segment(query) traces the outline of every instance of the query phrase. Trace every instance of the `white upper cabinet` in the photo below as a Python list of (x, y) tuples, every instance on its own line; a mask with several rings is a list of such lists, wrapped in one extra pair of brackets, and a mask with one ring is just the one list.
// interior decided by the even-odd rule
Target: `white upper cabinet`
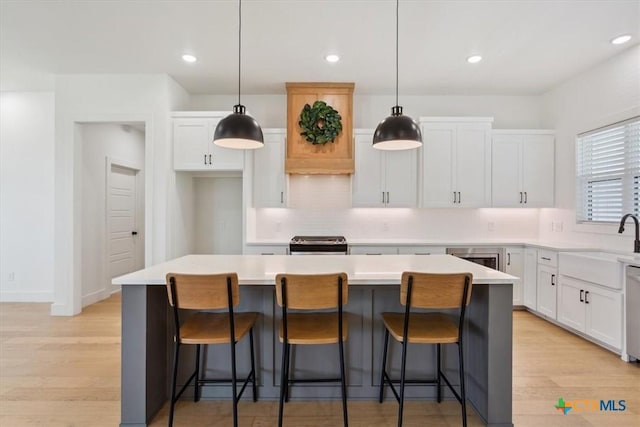
[(426, 117), (420, 119), (423, 137), (422, 158), (422, 203), (424, 207), (486, 207), (491, 205), (491, 126), (492, 118), (460, 118)]
[(498, 207), (552, 207), (554, 203), (555, 144), (553, 131), (534, 130), (530, 131), (500, 131), (493, 132), (492, 163), (492, 184), (493, 206)]
[(187, 171), (238, 171), (243, 169), (244, 161), (244, 150), (237, 150), (217, 146), (212, 142), (215, 129), (219, 121), (228, 114), (224, 112), (213, 112), (209, 113), (195, 112), (178, 112), (173, 115), (174, 170)]
[(263, 129), (264, 139), (264, 147), (253, 151), (253, 197), (254, 207), (286, 207), (286, 175), (284, 171), (284, 162), (286, 135), (286, 129)]
[(356, 129), (354, 133), (355, 137), (355, 172), (352, 178), (352, 206), (357, 207), (417, 207), (417, 176), (418, 150), (385, 151), (376, 149), (372, 147), (373, 130), (364, 130)]

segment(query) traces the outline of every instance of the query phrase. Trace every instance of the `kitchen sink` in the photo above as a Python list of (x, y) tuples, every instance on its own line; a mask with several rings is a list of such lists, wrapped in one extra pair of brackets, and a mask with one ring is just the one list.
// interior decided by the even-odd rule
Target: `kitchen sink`
[(622, 265), (618, 259), (622, 256), (618, 254), (603, 252), (561, 252), (559, 255), (559, 274), (576, 278), (581, 280), (598, 284), (613, 289), (621, 289), (623, 272)]

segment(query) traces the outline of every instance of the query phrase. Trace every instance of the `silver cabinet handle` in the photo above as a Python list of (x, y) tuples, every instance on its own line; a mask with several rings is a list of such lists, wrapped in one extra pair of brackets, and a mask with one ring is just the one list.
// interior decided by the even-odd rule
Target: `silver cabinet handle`
[(461, 194), (462, 193), (458, 192), (458, 202), (460, 205), (461, 201)]
[(589, 304), (588, 295), (589, 295), (589, 291), (585, 291), (585, 293), (584, 300), (585, 304)]
[(209, 163), (211, 166), (212, 162), (212, 156), (213, 155), (209, 154)]
[(456, 197), (456, 193), (454, 190), (453, 194), (454, 198), (453, 197), (453, 202), (454, 204), (457, 203)]
[(554, 286), (555, 286), (555, 274), (552, 274), (551, 277), (551, 285)]
[(204, 163), (206, 166), (207, 162), (207, 156), (208, 155), (204, 154)]
[(518, 203), (522, 204), (523, 202), (523, 192), (519, 192), (520, 196), (520, 202)]
[(540, 258), (547, 261), (551, 261), (551, 258), (546, 257), (542, 257)]
[(389, 193), (387, 190), (386, 195), (386, 203), (389, 204)]
[(527, 192), (524, 192), (525, 199), (524, 200), (525, 205), (528, 201), (528, 197)]
[(510, 266), (511, 264), (511, 255), (509, 252), (507, 255), (507, 265)]
[(385, 204), (385, 193), (386, 192), (382, 191), (382, 203)]
[(583, 293), (584, 295), (584, 290), (581, 289), (580, 292), (580, 302), (584, 302)]
[(281, 191), (280, 203), (282, 204), (284, 203), (283, 198), (283, 191)]

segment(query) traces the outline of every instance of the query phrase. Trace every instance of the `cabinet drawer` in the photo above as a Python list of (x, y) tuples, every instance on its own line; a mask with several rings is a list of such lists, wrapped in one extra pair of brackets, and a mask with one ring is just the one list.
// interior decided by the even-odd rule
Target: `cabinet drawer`
[(398, 247), (392, 246), (350, 246), (350, 254), (355, 255), (377, 255), (398, 254)]
[(445, 254), (446, 252), (444, 247), (434, 246), (400, 246), (397, 253), (402, 254), (424, 255), (441, 254)]
[(558, 267), (558, 257), (557, 252), (538, 249), (538, 265), (546, 265), (554, 267)]

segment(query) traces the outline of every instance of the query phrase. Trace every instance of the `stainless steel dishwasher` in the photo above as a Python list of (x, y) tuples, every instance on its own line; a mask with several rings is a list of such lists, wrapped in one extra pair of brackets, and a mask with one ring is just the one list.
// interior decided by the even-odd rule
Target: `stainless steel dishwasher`
[(625, 295), (626, 305), (626, 343), (628, 355), (640, 360), (640, 267), (631, 266), (627, 266), (626, 271), (626, 291)]

